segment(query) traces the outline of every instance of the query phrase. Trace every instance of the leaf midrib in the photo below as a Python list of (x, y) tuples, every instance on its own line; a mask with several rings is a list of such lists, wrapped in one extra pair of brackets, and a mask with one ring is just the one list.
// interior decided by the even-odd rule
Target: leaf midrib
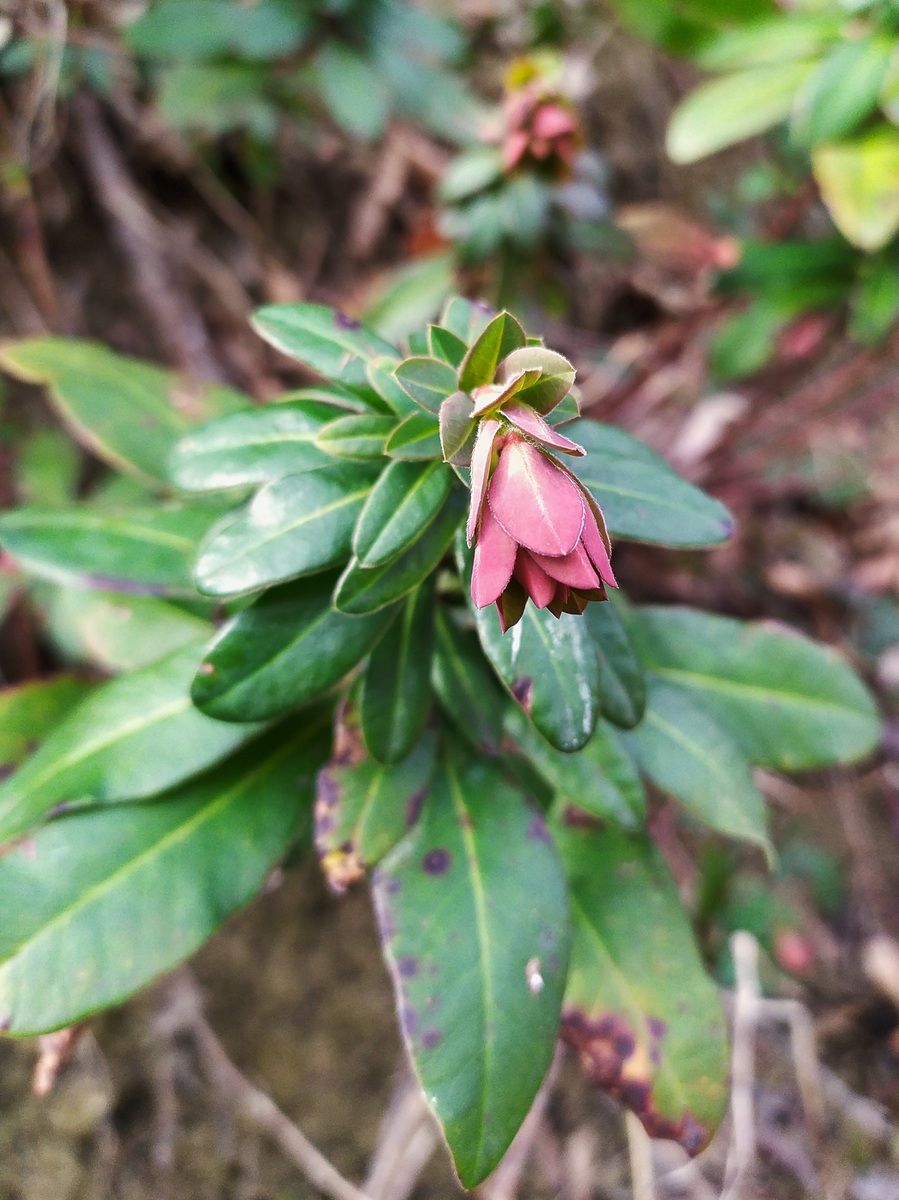
[(833, 712), (842, 717), (849, 715), (860, 717), (864, 715), (856, 708), (821, 699), (808, 693), (775, 690), (761, 685), (704, 674), (679, 667), (664, 667), (648, 664), (648, 669), (653, 673), (670, 681), (691, 684), (698, 689), (738, 694), (743, 693), (757, 694), (762, 704), (766, 698), (772, 698), (781, 704), (817, 708)]

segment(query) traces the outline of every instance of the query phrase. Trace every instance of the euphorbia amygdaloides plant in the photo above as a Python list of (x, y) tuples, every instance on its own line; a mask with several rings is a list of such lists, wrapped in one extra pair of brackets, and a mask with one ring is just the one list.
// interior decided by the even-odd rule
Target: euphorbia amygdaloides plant
[(858, 758), (878, 739), (877, 714), (868, 692), (839, 657), (796, 634), (676, 607), (630, 607), (614, 588), (610, 538), (685, 547), (714, 546), (731, 533), (729, 513), (624, 431), (579, 417), (573, 367), (511, 317), (456, 298), (405, 353), (330, 308), (302, 304), (262, 308), (255, 321), (261, 335), (325, 380), (262, 406), (226, 389), (197, 386), (90, 344), (38, 338), (5, 345), (1, 361), (12, 374), (44, 385), (74, 436), (121, 475), (63, 506), (25, 506), (0, 516), (0, 539), (57, 644), (115, 677), (96, 685), (68, 676), (0, 694), (10, 731), (29, 713), (31, 745), (10, 735), (3, 749), (12, 772), (0, 786), (0, 1028), (24, 1036), (70, 1024), (121, 999), (186, 957), (288, 857), (313, 848), (335, 892), (369, 876), (405, 1043), (466, 1187), (478, 1183), (499, 1163), (537, 1093), (561, 1033), (594, 1081), (633, 1108), (650, 1132), (700, 1150), (720, 1120), (726, 1097), (726, 1036), (717, 989), (706, 973), (672, 879), (646, 831), (647, 782), (679, 803), (685, 821), (770, 852), (765, 811), (751, 768), (799, 770)]

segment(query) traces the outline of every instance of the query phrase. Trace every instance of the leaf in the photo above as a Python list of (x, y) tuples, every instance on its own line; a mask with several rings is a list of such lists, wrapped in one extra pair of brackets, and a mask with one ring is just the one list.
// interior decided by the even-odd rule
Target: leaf
[(574, 753), (565, 753), (552, 746), (536, 729), (523, 711), (515, 705), (508, 705), (504, 713), (504, 729), (555, 794), (584, 813), (601, 820), (610, 820), (627, 829), (642, 829), (646, 813), (646, 796), (635, 765), (614, 730), (601, 720), (586, 746)]
[(651, 1136), (675, 1139), (693, 1156), (704, 1147), (722, 1118), (727, 1104), (728, 1051), (726, 1025), (718, 991), (706, 972), (675, 885), (661, 857), (647, 836), (627, 836), (614, 829), (568, 825), (563, 818), (552, 825), (568, 877), (573, 926), (573, 946), (562, 1016), (562, 1038), (578, 1051), (587, 1078), (634, 1110)]
[[(502, 634), (497, 614), (493, 607), (472, 610), (482, 649), (506, 687), (546, 739), (559, 750), (570, 752), (580, 749), (589, 741), (599, 717), (599, 666), (595, 646), (581, 618), (564, 614), (558, 620), (545, 610), (528, 603), (520, 623), (507, 635)], [(470, 595), (471, 554), (462, 554), (460, 569)]]
[(506, 381), (519, 372), (540, 369), (541, 375), (537, 380), (524, 386), (517, 394), (517, 399), (526, 404), (542, 415), (546, 415), (553, 411), (570, 392), (574, 383), (576, 372), (571, 363), (560, 354), (540, 346), (527, 346), (512, 351), (500, 365), (498, 374), (500, 381)]
[(44, 826), (25, 844), (0, 859), (0, 909), (5, 914), (0, 939), (0, 1028), (24, 1037), (75, 1023), (92, 1013), (120, 1001), (178, 963), (203, 944), (229, 914), (248, 902), (308, 825), (313, 777), (328, 750), (321, 718), (313, 718), (292, 729), (281, 728), (210, 773), (151, 804), (73, 814)]
[(289, 474), (295, 474), (328, 464), (328, 455), (314, 443), (318, 432), (337, 415), (334, 406), (313, 399), (267, 405), (228, 416), (199, 427), (176, 444), (169, 459), (169, 477), (175, 486), (190, 491), (206, 491), (262, 484)]
[(401, 598), (419, 584), (437, 567), (452, 543), (453, 537), (466, 512), (467, 498), (460, 488), (454, 488), (436, 516), (423, 530), (420, 536), (396, 557), (378, 567), (363, 568), (356, 559), (352, 559), (338, 582), (334, 597), (335, 608), (344, 613), (358, 615), (375, 612)]
[(376, 459), (384, 456), (386, 441), (396, 426), (396, 417), (379, 415), (347, 415), (331, 421), (318, 432), (316, 446), (330, 456), (352, 459)]
[(402, 386), (394, 373), (396, 357), (380, 357), (370, 361), (367, 368), (367, 377), (372, 388), (396, 415), (403, 418), (420, 412), (420, 408)]
[(384, 470), (370, 493), (358, 520), (352, 539), (352, 550), (362, 568), (376, 567), (388, 562), (412, 543), (434, 519), (445, 502), (453, 484), (452, 472), (441, 462), (420, 463), (395, 461)]
[(869, 258), (862, 266), (850, 299), (850, 313), (849, 332), (852, 338), (864, 345), (873, 346), (886, 336), (899, 318), (899, 270), (892, 262)]
[(642, 723), (635, 729), (621, 735), (643, 772), (663, 791), (677, 798), (690, 813), (713, 830), (760, 846), (770, 860), (773, 853), (768, 837), (765, 801), (753, 782), (751, 770), (737, 742), (683, 691), (661, 679), (649, 677), (648, 708)]
[(35, 591), (45, 629), (66, 660), (88, 664), (110, 673), (129, 671), (145, 666), (190, 643), (196, 643), (212, 634), (212, 628), (209, 622), (169, 602), (153, 597), (128, 595), (78, 587), (59, 587), (45, 585)]
[(395, 620), (372, 652), (361, 683), (360, 704), (363, 736), (370, 753), (381, 762), (394, 763), (405, 757), (420, 738), (430, 711), (430, 677), (434, 638), (434, 581), (433, 576), (406, 597)]
[(193, 559), (201, 537), (222, 511), (222, 506), (194, 501), (186, 503), (168, 502), (149, 507), (107, 511), (84, 505), (56, 509), (31, 507), (10, 510), (0, 516), (0, 544), (28, 572), (56, 583), (71, 583), (108, 590), (157, 595), (195, 595), (191, 575)]
[(703, 69), (711, 71), (728, 71), (753, 66), (767, 65), (784, 61), (810, 60), (819, 58), (828, 45), (840, 37), (841, 18), (832, 14), (802, 13), (794, 10), (787, 16), (781, 14), (771, 19), (757, 21), (731, 30), (719, 36), (701, 51), (698, 60)]
[(415, 823), (431, 784), (435, 765), (437, 739), (433, 731), (427, 731), (408, 754), (398, 763), (385, 764), (366, 754), (360, 738), (357, 713), (351, 707), (339, 716), (333, 757), (318, 775), (315, 814), (315, 846), (330, 887), (339, 894), (362, 878), (366, 870), (379, 862)]
[(93, 683), (70, 675), (59, 675), (52, 678), (0, 689), (0, 780), (5, 780), (16, 767), (35, 749), (37, 745), (68, 712), (91, 691)]
[(392, 458), (407, 461), (431, 460), (441, 457), (441, 447), (439, 425), (430, 412), (419, 411), (404, 419), (389, 437), (385, 447), (385, 453)]
[(40, 429), (25, 442), (17, 456), (14, 485), (16, 497), (20, 503), (53, 506), (62, 506), (74, 499), (83, 465), (81, 453), (65, 432), (57, 427)]
[(894, 43), (892, 39), (884, 36), (872, 36), (859, 39), (840, 42), (835, 46), (804, 85), (798, 94), (791, 121), (791, 133), (794, 140), (804, 146), (814, 146), (824, 142), (838, 140), (853, 133), (877, 107), (880, 91), (886, 76)]
[(331, 465), (299, 476), (286, 476), (262, 487), (247, 507), (215, 526), (199, 548), (194, 576), (197, 587), (203, 594), (221, 596), (243, 593), (343, 563), (349, 555), (354, 527), (372, 488), (372, 471), (354, 464), (331, 461)]
[(882, 125), (851, 140), (822, 145), (813, 152), (813, 172), (834, 223), (848, 240), (863, 250), (876, 251), (885, 245), (899, 229), (899, 192), (895, 185), (899, 169), (899, 131)]
[(225, 625), (209, 648), (192, 685), (192, 700), (206, 713), (226, 721), (263, 720), (306, 703), (331, 688), (368, 653), (395, 614), (389, 610), (354, 619), (333, 610), (330, 603), (336, 575), (330, 572), (275, 587)]
[(630, 628), (643, 664), (669, 686), (701, 705), (732, 738), (752, 763), (784, 770), (799, 770), (852, 761), (874, 750), (881, 733), (875, 701), (854, 673), (834, 652), (788, 629), (780, 630), (681, 607), (645, 607), (634, 610)]
[(457, 390), (456, 379), (456, 370), (439, 358), (420, 356), (415, 356), (402, 361), (395, 369), (395, 374), (402, 387), (414, 401), (426, 410), (434, 414), (438, 413), (442, 401), (449, 395)]
[(497, 313), (482, 301), (472, 301), (456, 295), (448, 300), (439, 319), (439, 325), (455, 335), (467, 346), (477, 339)]
[(495, 675), (486, 662), (477, 637), (472, 629), (462, 627), (459, 619), (444, 606), (438, 606), (436, 613), (436, 639), (432, 676), (432, 683), (439, 702), (458, 730), (474, 747), (494, 756), (500, 752), (503, 730), (503, 714), (509, 702)]
[[(389, 268), (379, 279), (367, 300), (364, 318), (380, 335), (400, 344), (437, 313), (448, 295), (453, 292), (456, 264), (455, 250), (444, 249), (419, 255), (400, 265)], [(430, 354), (429, 348), (426, 343), (421, 349), (409, 352)]]
[(646, 704), (646, 683), (644, 674), (627, 629), (611, 603), (589, 604), (582, 617), (597, 648), (600, 672), (599, 694), (601, 714), (614, 724), (623, 728), (633, 728), (642, 719)]
[(465, 342), (453, 332), (439, 325), (431, 324), (428, 328), (429, 349), (432, 356), (439, 358), (448, 363), (452, 368), (458, 368), (464, 358), (467, 347)]
[(587, 449), (586, 458), (574, 458), (567, 464), (589, 490), (603, 510), (610, 533), (614, 536), (648, 543), (684, 547), (713, 545), (727, 539), (733, 533), (733, 518), (723, 505), (677, 475), (669, 465), (649, 448), (621, 430), (582, 419), (566, 427), (566, 435)]
[(250, 403), (249, 398), (222, 386), (193, 380), (118, 354), (96, 343), (53, 337), (40, 337), (3, 343), (0, 349), (0, 367), (23, 381), (47, 386), (52, 404), (77, 440), (92, 453), (114, 467), (150, 482), (167, 482), (166, 461), (174, 442), (194, 424), (241, 409)]
[(391, 105), (390, 90), (375, 66), (359, 53), (335, 39), (328, 39), (317, 55), (313, 67), (315, 82), (325, 104), (338, 124), (346, 131), (368, 141), (378, 138), (383, 133), (390, 115)]
[(303, 363), (324, 377), (339, 381), (366, 397), (372, 392), (365, 372), (369, 363), (384, 356), (397, 360), (398, 353), (392, 345), (366, 329), (357, 321), (326, 306), (314, 304), (284, 304), (265, 306), (255, 312), (252, 322), (258, 333), (277, 349)]
[[(510, 313), (504, 311), (497, 314), (483, 330), (467, 352), (459, 370), (458, 389), (470, 393), (475, 387), (493, 382), (500, 363), (513, 351), (526, 346), (526, 336), (520, 324)], [(446, 394), (456, 390), (455, 382)]]
[(543, 1080), (555, 1047), (569, 945), (569, 922), (563, 874), (542, 819), (492, 765), (447, 763), (439, 769), (419, 822), (381, 864), (374, 876), (374, 897), (386, 959), (392, 975), (403, 1034), (425, 1094), (446, 1135), (463, 1187), (472, 1188), (496, 1166), (519, 1128)]
[(220, 723), (200, 714), (191, 705), (188, 689), (201, 649), (194, 643), (151, 665), (99, 687), (54, 728), (31, 758), (0, 786), (0, 843), (26, 831), (57, 805), (89, 799), (97, 805), (139, 799), (156, 794), (209, 767), (260, 731), (258, 725)]
[(815, 68), (814, 61), (790, 61), (748, 68), (701, 85), (678, 106), (669, 125), (666, 144), (668, 153), (674, 162), (681, 164), (693, 162), (750, 137), (763, 133), (784, 121), (790, 114), (797, 93)]
[(477, 430), (477, 424), (473, 416), (473, 405), (471, 399), (464, 392), (456, 392), (441, 404), (439, 419), (440, 446), (444, 460), (462, 466), (469, 465)]

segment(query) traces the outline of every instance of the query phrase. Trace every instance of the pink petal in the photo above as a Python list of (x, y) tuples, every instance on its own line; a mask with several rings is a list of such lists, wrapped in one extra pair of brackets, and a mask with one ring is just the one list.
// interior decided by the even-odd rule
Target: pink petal
[(553, 557), (534, 555), (535, 560), (551, 578), (570, 587), (583, 589), (597, 587), (600, 582), (599, 576), (584, 547), (582, 539), (570, 554), (560, 557)]
[(522, 402), (512, 402), (504, 405), (502, 409), (502, 415), (535, 440), (544, 445), (574, 456), (583, 456), (586, 452), (583, 447), (560, 434), (537, 412)]
[(597, 524), (595, 516), (588, 506), (585, 516), (584, 526), (581, 538), (581, 543), (598, 571), (603, 581), (611, 586), (618, 587), (611, 565), (609, 555)]
[(545, 608), (551, 601), (557, 589), (556, 581), (551, 578), (526, 550), (519, 550), (515, 565), (514, 573), (515, 577), (524, 588), (537, 608)]
[(544, 104), (539, 107), (534, 117), (532, 129), (535, 136), (539, 138), (552, 139), (575, 131), (576, 125), (573, 116), (561, 106), (554, 104)]
[(479, 427), (472, 455), (471, 476), (471, 505), (467, 528), (467, 545), (471, 545), (484, 504), (494, 441), (500, 429), (500, 422), (495, 419), (489, 419), (482, 422)]
[(471, 580), (471, 596), (476, 607), (483, 608), (495, 602), (506, 588), (512, 576), (518, 547), (496, 520), (489, 508), (485, 506), (478, 529), (474, 554), (474, 562)]
[(526, 152), (528, 147), (529, 135), (523, 131), (515, 131), (508, 135), (504, 144), (502, 153), (503, 165), (506, 170), (511, 170), (516, 167)]
[(529, 443), (510, 433), (501, 451), (498, 464), (490, 480), (487, 494), (489, 505), (500, 524), (515, 541), (536, 553), (558, 556), (570, 553), (578, 543), (584, 522), (585, 504), (580, 490), (555, 462)]

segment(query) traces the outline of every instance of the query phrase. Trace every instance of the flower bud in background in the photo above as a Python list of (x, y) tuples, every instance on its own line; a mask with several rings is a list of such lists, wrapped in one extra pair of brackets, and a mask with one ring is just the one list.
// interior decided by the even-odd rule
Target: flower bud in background
[(571, 177), (575, 158), (584, 145), (584, 139), (575, 105), (561, 90), (555, 77), (560, 68), (551, 69), (535, 58), (526, 58), (515, 62), (505, 74), (506, 94), (503, 106), (504, 129), (501, 141), (503, 165), (507, 172), (528, 168), (539, 172), (554, 180), (562, 180)]

